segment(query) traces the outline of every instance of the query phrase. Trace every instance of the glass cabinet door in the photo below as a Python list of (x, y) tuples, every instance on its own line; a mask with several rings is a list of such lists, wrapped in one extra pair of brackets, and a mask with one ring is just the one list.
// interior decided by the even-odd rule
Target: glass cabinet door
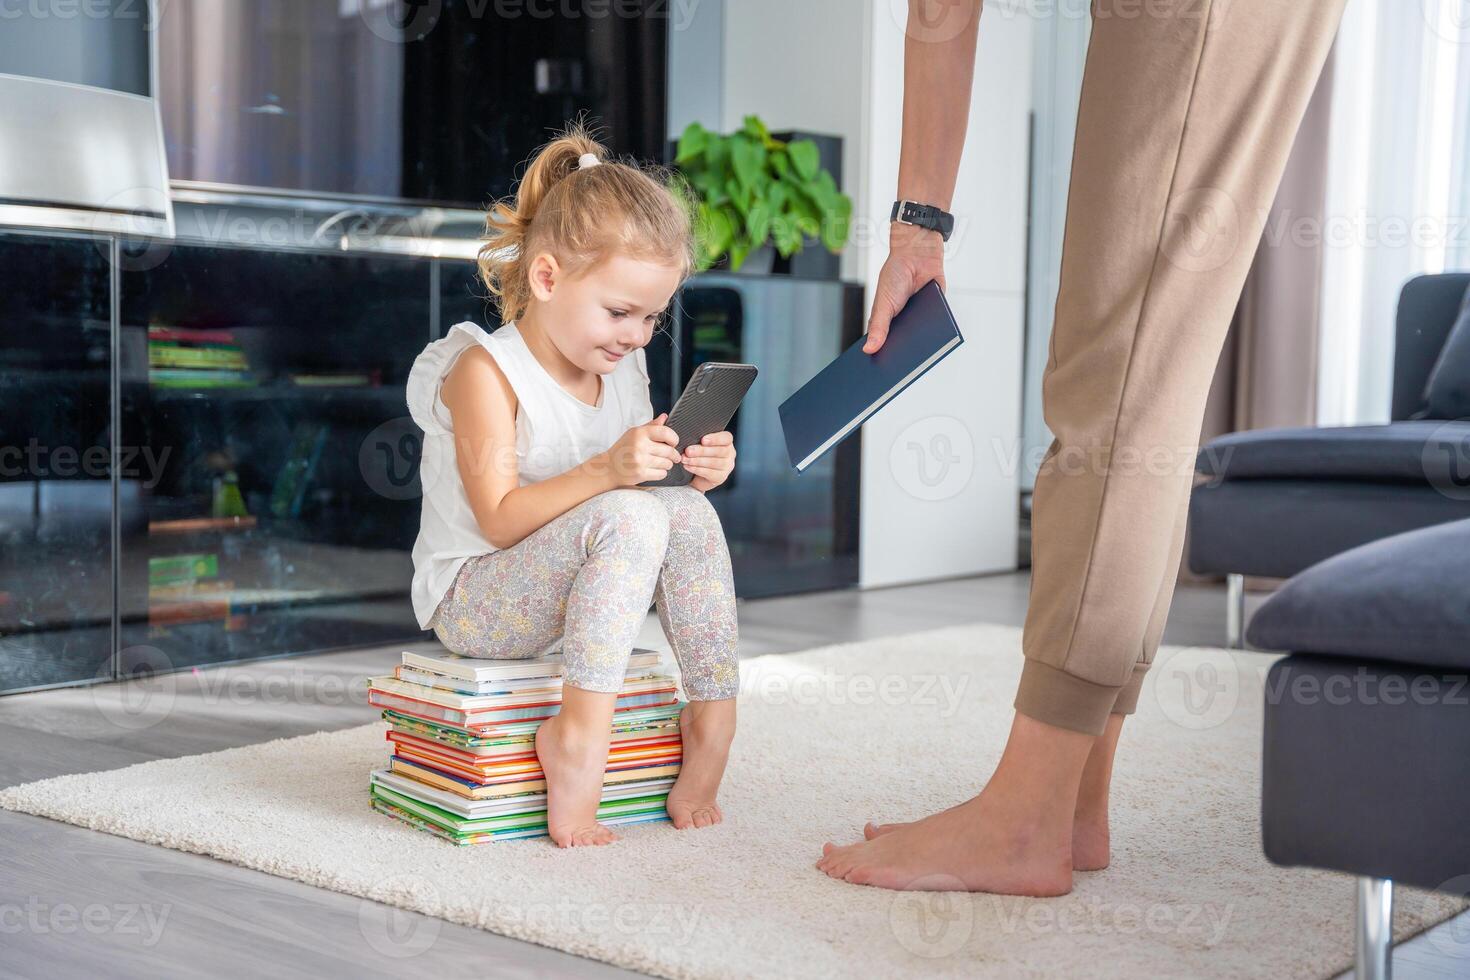
[(129, 662), (133, 649), (173, 667), (421, 638), (407, 595), (412, 575), (410, 552), (418, 528), (418, 430), (407, 417), (404, 387), (408, 369), (431, 335), (431, 265), (423, 260), (178, 245), (157, 261), (123, 273), (120, 356), (122, 432), (153, 464), (158, 478), (121, 506), (120, 673), (161, 665)]
[[(0, 233), (0, 269), (4, 269), (0, 300), (0, 692), (112, 677), (112, 489), (110, 456), (111, 312), (108, 242), (89, 238)], [(134, 495), (141, 475), (122, 470), (119, 493)]]
[(710, 273), (691, 278), (678, 296), (668, 332), (656, 336), (647, 349), (654, 412), (667, 411), (697, 366), (706, 361), (733, 361), (757, 364), (760, 373), (730, 425), (738, 456), (735, 474), (709, 498), (720, 516), (731, 551), (737, 594), (747, 598), (844, 587), (857, 583), (861, 439), (849, 438), (800, 474), (790, 466), (778, 406), (861, 335), (863, 289), (856, 284), (791, 277)]

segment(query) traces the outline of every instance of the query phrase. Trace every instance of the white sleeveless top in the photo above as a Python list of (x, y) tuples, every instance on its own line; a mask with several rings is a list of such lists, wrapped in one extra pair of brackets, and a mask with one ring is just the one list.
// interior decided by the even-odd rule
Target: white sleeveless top
[(468, 320), (453, 326), (444, 338), (431, 342), (413, 363), (406, 385), (406, 398), (411, 418), (424, 432), (420, 474), (422, 487), (420, 531), (412, 551), (414, 571), (410, 596), (420, 628), (429, 630), (431, 618), (466, 559), (498, 550), (480, 531), (459, 472), (451, 417), (440, 396), (441, 383), (462, 352), (476, 343), (488, 351), (510, 383), (517, 399), (515, 456), (520, 487), (558, 475), (610, 448), (627, 429), (648, 422), (653, 416), (644, 350), (638, 349), (602, 378), (602, 391), (597, 406), (586, 404), (557, 383), (530, 351), (513, 321), (490, 333)]

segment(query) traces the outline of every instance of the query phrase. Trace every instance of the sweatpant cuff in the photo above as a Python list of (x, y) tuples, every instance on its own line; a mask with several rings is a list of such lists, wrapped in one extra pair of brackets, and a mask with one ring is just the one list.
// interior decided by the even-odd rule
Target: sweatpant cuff
[(1108, 717), (1126, 686), (1112, 686), (1096, 684), (1034, 659), (1026, 658), (1014, 706), (1018, 712), (1046, 724), (1095, 736), (1104, 733)]
[(1132, 714), (1136, 712), (1145, 676), (1149, 668), (1148, 664), (1139, 663), (1135, 667), (1133, 673), (1129, 680), (1118, 692), (1116, 700), (1112, 709), (1112, 713), (1126, 715)]

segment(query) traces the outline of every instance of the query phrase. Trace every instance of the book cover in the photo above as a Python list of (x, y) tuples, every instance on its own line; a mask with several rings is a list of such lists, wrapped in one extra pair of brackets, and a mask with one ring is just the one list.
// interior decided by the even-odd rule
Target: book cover
[[(472, 658), (450, 653), (435, 655), (403, 651), (401, 663), (405, 666), (463, 680), (475, 682), (520, 678), (559, 677), (564, 673), (564, 660), (559, 652), (533, 658), (515, 659), (494, 659)], [(655, 667), (661, 662), (661, 654), (656, 651), (634, 647), (628, 662), (628, 670)]]
[[(394, 694), (415, 700), (458, 709), (474, 716), (497, 709), (539, 706), (561, 702), (561, 685), (532, 687), (504, 694), (468, 695), (444, 689), (417, 684), (390, 676), (369, 678), (370, 689)], [(620, 695), (674, 691), (676, 686), (671, 674), (652, 674), (644, 676), (627, 678)]]
[(894, 318), (884, 346), (872, 355), (862, 350), (866, 337), (858, 340), (778, 407), (791, 463), (798, 471), (804, 471), (964, 341), (938, 283), (932, 280), (919, 290)]

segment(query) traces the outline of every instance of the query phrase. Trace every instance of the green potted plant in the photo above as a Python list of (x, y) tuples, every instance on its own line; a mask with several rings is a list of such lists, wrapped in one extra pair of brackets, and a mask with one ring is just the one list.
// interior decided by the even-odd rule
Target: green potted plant
[(690, 203), (700, 232), (700, 271), (727, 259), (730, 270), (739, 271), (755, 253), (769, 255), (768, 243), (785, 260), (812, 243), (837, 253), (847, 244), (853, 201), (840, 191), (831, 172), (822, 166), (820, 149), (814, 139), (778, 139), (757, 116), (746, 116), (742, 129), (730, 134), (713, 133), (696, 122), (689, 125), (679, 138), (674, 162), (695, 199)]

